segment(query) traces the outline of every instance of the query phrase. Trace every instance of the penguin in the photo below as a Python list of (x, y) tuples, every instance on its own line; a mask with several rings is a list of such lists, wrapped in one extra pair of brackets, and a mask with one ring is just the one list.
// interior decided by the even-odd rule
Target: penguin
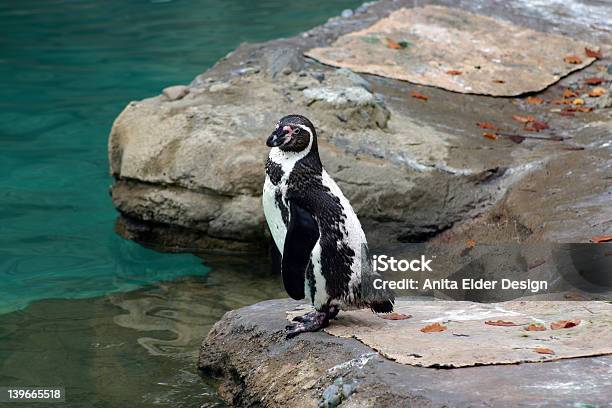
[(287, 327), (287, 338), (322, 329), (342, 310), (368, 308), (377, 313), (389, 313), (393, 311), (394, 297), (393, 292), (374, 289), (373, 280), (379, 276), (372, 271), (366, 238), (356, 213), (336, 183), (323, 167), (319, 156), (316, 131), (311, 121), (304, 116), (293, 114), (281, 118), (266, 143), (271, 149), (266, 163), (266, 174), (262, 197), (264, 213), (273, 241), (272, 250), (273, 264), (279, 267), (285, 289), (294, 300), (308, 299), (314, 307), (314, 311), (294, 319), (295, 323)]

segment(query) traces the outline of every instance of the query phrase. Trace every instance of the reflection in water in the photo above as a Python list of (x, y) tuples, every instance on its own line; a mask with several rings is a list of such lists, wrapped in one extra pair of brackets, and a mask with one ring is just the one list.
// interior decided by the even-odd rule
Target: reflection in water
[(200, 343), (212, 326), (226, 311), (267, 299), (285, 296), (279, 277), (269, 274), (269, 265), (257, 264), (251, 259), (208, 259), (204, 260), (213, 269), (207, 276), (182, 278), (173, 282), (156, 284), (140, 290), (98, 298), (74, 300), (46, 300), (35, 302), (23, 310), (0, 316), (0, 384), (23, 385), (61, 385), (66, 387), (67, 407), (116, 407), (129, 405), (133, 407), (203, 407), (223, 406), (213, 390), (202, 383), (195, 370), (196, 358)]

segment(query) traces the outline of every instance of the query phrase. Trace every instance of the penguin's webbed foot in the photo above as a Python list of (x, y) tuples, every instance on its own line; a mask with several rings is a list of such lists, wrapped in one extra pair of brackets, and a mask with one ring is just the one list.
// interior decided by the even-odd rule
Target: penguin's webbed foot
[(302, 316), (298, 316), (293, 319), (297, 323), (286, 326), (286, 339), (290, 339), (304, 332), (315, 332), (328, 326), (330, 319), (335, 317), (338, 313), (339, 309), (333, 307), (326, 311), (316, 311), (310, 312)]

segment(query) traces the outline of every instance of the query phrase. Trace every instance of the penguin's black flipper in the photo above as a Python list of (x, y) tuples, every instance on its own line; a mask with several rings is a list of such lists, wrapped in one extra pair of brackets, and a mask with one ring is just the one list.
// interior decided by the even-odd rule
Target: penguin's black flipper
[(275, 275), (281, 275), (281, 268), (282, 256), (277, 247), (275, 243), (276, 242), (271, 242), (269, 250), (272, 263), (271, 267), (272, 271)]
[(306, 270), (310, 261), (310, 256), (313, 248), (320, 236), (318, 224), (312, 215), (295, 203), (290, 201), (290, 220), (285, 239), (281, 268), (284, 286), (291, 298), (298, 300), (305, 298), (304, 286)]

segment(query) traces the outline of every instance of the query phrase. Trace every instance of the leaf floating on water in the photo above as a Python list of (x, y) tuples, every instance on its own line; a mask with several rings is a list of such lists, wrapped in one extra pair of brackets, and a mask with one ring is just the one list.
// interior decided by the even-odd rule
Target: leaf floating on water
[(378, 316), (381, 318), (387, 320), (405, 320), (410, 318), (413, 316), (394, 312), (393, 313), (387, 314), (382, 314)]
[(429, 100), (427, 96), (422, 94), (415, 91), (412, 91), (410, 95), (411, 97), (425, 101)]
[(391, 49), (402, 49), (406, 47), (404, 46), (402, 46), (402, 44), (395, 41), (390, 38), (387, 37), (385, 40), (386, 42), (386, 46)]
[(552, 328), (550, 329), (556, 330), (570, 328), (577, 326), (581, 323), (581, 320), (577, 319), (573, 320), (562, 320), (555, 322), (551, 323), (550, 327)]
[(482, 129), (497, 130), (499, 130), (496, 126), (488, 122), (477, 122), (476, 125), (477, 126)]
[(455, 75), (461, 75), (462, 73), (462, 71), (458, 70), (449, 70), (445, 72), (449, 75), (457, 76)]
[(483, 132), (483, 137), (484, 137), (491, 140), (497, 140), (497, 135), (493, 133)]
[(595, 236), (590, 239), (591, 242), (596, 243), (600, 243), (611, 242), (612, 240), (612, 236)]
[(582, 59), (579, 57), (575, 55), (569, 55), (571, 56), (566, 56), (564, 59), (565, 62), (569, 64), (580, 64), (582, 63)]
[(540, 347), (536, 348), (533, 350), (537, 353), (542, 354), (554, 355), (555, 353), (554, 351), (548, 348)]
[(590, 49), (587, 47), (585, 47), (585, 52), (588, 57), (591, 58), (601, 59), (603, 56), (601, 51), (597, 51)]
[(521, 325), (510, 321), (496, 320), (498, 321), (485, 321), (486, 326), (487, 325), (496, 326), (508, 327), (515, 326), (519, 326)]
[(597, 88), (594, 88), (587, 94), (591, 97), (598, 97), (603, 95), (608, 91), (604, 88), (600, 87), (595, 87)]
[(420, 329), (421, 332), (426, 333), (440, 332), (444, 331), (448, 328), (447, 327), (439, 323), (435, 323), (428, 325)]
[(542, 324), (531, 324), (526, 327), (525, 328), (526, 331), (546, 331), (546, 327)]
[(542, 98), (538, 97), (531, 97), (531, 96), (526, 98), (526, 102), (529, 104), (541, 104), (545, 101)]
[(598, 77), (589, 77), (584, 80), (584, 83), (588, 85), (599, 85), (606, 81), (602, 78)]
[(515, 121), (523, 123), (526, 123), (535, 121), (535, 117), (530, 115), (526, 116), (514, 115), (512, 117)]

